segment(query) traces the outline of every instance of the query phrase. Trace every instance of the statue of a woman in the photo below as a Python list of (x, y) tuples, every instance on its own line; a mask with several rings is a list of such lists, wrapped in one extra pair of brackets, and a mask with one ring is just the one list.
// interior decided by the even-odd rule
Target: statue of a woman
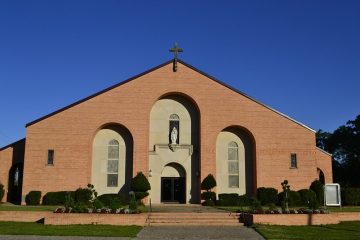
[(19, 170), (20, 169), (16, 168), (14, 176), (14, 186), (18, 186), (19, 184)]
[(176, 127), (173, 127), (172, 131), (171, 132), (171, 144), (177, 144), (178, 131), (177, 131)]

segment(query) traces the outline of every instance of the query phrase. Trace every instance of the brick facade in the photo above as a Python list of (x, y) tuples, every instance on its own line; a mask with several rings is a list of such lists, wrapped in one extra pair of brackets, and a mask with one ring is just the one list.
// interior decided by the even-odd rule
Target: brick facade
[[(23, 196), (32, 190), (40, 190), (44, 193), (50, 191), (71, 190), (86, 186), (91, 180), (92, 143), (95, 133), (103, 126), (110, 123), (118, 123), (128, 129), (133, 138), (133, 172), (142, 171), (148, 173), (148, 161), (149, 121), (150, 111), (154, 103), (163, 96), (169, 94), (179, 94), (191, 100), (198, 108), (200, 116), (200, 152), (201, 180), (209, 173), (216, 174), (216, 140), (219, 133), (224, 129), (231, 126), (237, 126), (248, 131), (254, 140), (255, 178), (255, 187), (263, 186), (281, 188), (280, 184), (284, 179), (288, 179), (293, 190), (308, 188), (311, 182), (318, 178), (317, 169), (320, 168), (325, 174), (326, 182), (332, 182), (331, 156), (318, 150), (315, 145), (315, 132), (305, 126), (234, 90), (222, 83), (204, 74), (183, 62), (178, 62), (178, 71), (173, 73), (171, 60), (162, 65), (130, 80), (101, 92), (38, 120), (28, 124), (26, 130), (26, 145), (23, 182)], [(55, 160), (53, 166), (46, 166), (47, 149), (55, 149)], [(0, 152), (1, 159), (0, 170), (8, 162), (9, 154), (6, 149)], [(297, 153), (297, 169), (290, 169), (290, 153)]]

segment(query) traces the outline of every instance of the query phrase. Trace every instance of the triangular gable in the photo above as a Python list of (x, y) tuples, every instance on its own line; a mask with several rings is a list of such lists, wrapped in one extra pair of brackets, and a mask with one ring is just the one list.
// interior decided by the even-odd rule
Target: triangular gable
[[(164, 63), (132, 77), (128, 79), (105, 89), (89, 96), (74, 103), (60, 109), (44, 116), (40, 118), (26, 124), (26, 127), (30, 126), (47, 118), (63, 111), (72, 107), (88, 100), (122, 85), (140, 77), (158, 69), (169, 64), (173, 62), (173, 60), (169, 60)], [(278, 111), (268, 106), (240, 91), (225, 83), (206, 73), (190, 65), (179, 59), (178, 58), (178, 62), (189, 68), (227, 88), (232, 90), (245, 97), (278, 114), (313, 132), (317, 132), (315, 130), (309, 127)]]

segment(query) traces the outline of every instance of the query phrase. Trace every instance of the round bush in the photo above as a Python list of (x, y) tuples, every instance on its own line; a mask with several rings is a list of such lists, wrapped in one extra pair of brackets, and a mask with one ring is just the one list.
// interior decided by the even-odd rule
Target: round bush
[(318, 180), (316, 180), (312, 182), (310, 188), (312, 190), (316, 193), (318, 203), (322, 205), (323, 205), (324, 201), (324, 185)]
[(40, 203), (41, 195), (41, 191), (31, 191), (26, 195), (25, 200), (26, 204), (29, 205), (39, 205)]
[(211, 200), (215, 202), (216, 200), (216, 193), (211, 191), (207, 191), (209, 192), (202, 192), (201, 195), (201, 199), (206, 200)]
[(150, 183), (149, 182), (145, 175), (141, 172), (138, 172), (136, 176), (132, 179), (131, 184), (131, 189), (135, 192), (146, 192), (151, 189)]
[(75, 196), (75, 192), (73, 191), (61, 191), (57, 192), (48, 192), (43, 196), (42, 203), (44, 205), (64, 205), (66, 200), (66, 198), (68, 195), (72, 197), (73, 199)]
[(210, 174), (206, 177), (205, 177), (201, 183), (201, 190), (205, 190), (208, 191), (217, 186), (216, 181), (213, 175), (211, 174)]
[[(296, 191), (294, 191), (290, 190), (289, 192), (288, 201), (289, 207), (294, 207), (303, 205), (301, 203), (301, 201), (300, 194)], [(284, 201), (284, 192), (282, 192), (278, 194), (278, 204), (281, 206)]]
[(262, 187), (257, 189), (257, 198), (261, 203), (262, 205), (277, 204), (278, 202), (278, 190), (274, 188), (268, 188)]
[(318, 204), (316, 194), (313, 190), (309, 189), (302, 189), (297, 192), (300, 194), (301, 204), (305, 206), (314, 207)]
[(0, 183), (0, 202), (1, 202), (3, 198), (5, 193), (4, 186), (4, 185)]
[(135, 192), (135, 197), (137, 200), (141, 200), (149, 195), (149, 193), (147, 192)]
[(91, 190), (87, 188), (78, 188), (75, 192), (75, 201), (76, 203), (80, 202), (85, 204), (89, 204), (92, 199), (92, 194), (93, 194)]

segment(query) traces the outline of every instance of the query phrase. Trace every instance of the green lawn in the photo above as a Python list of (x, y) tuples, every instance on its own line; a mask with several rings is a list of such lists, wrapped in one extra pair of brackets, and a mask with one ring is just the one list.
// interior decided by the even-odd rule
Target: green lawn
[(7, 205), (1, 204), (0, 207), (0, 211), (53, 211), (58, 207), (56, 206), (47, 206), (39, 205), (41, 206), (36, 206), (12, 205)]
[[(327, 207), (327, 209), (331, 212), (360, 212), (360, 206), (347, 206), (343, 207)], [(216, 208), (225, 210), (233, 212), (235, 212), (240, 209), (238, 206), (216, 206)], [(250, 209), (250, 207), (246, 207), (248, 206), (244, 207), (241, 209), (245, 211)], [(265, 210), (269, 208), (267, 206), (263, 206), (264, 211)], [(300, 207), (296, 207), (292, 209), (298, 209), (302, 207)], [(279, 207), (278, 207), (279, 209), (281, 208)]]
[(49, 225), (45, 225), (38, 223), (9, 222), (0, 222), (0, 235), (31, 235), (54, 236), (95, 236), (118, 237), (135, 237), (142, 228), (143, 227), (137, 226), (122, 226), (100, 225), (71, 225), (61, 226)]
[(347, 206), (343, 207), (328, 207), (328, 210), (331, 212), (360, 212), (360, 206)]
[(330, 225), (308, 226), (286, 226), (264, 225), (256, 225), (255, 228), (257, 232), (258, 232), (267, 239), (297, 239), (299, 240), (304, 239), (308, 240), (333, 239), (333, 240), (340, 239), (352, 240), (353, 239), (360, 239), (360, 221), (350, 221), (348, 222), (342, 222), (339, 224)]

